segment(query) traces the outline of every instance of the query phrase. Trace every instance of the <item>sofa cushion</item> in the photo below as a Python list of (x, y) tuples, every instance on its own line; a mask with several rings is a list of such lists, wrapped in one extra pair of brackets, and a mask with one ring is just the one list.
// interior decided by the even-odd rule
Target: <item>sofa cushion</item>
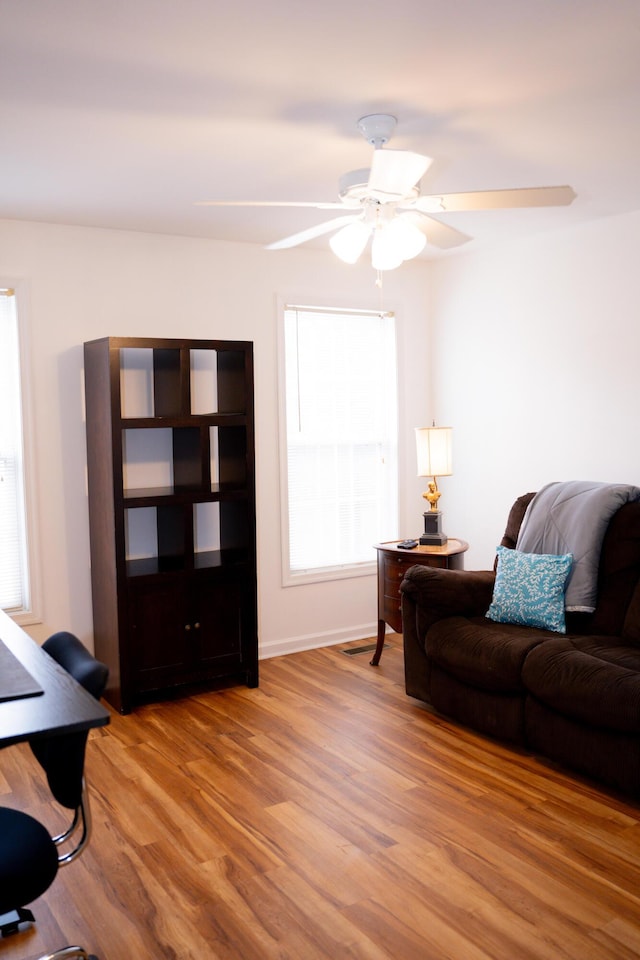
[(437, 622), (431, 626), (426, 635), (425, 649), (428, 656), (444, 670), (464, 683), (483, 690), (506, 693), (524, 692), (521, 676), (522, 669), (526, 656), (534, 647), (557, 636), (551, 632), (509, 624), (495, 623), (483, 617), (452, 617)]
[(487, 735), (525, 747), (524, 722), (525, 704), (528, 698), (522, 690), (507, 693), (490, 691), (466, 684), (432, 662), (431, 685), (431, 703), (438, 712)]
[(555, 555), (526, 553), (498, 546), (498, 563), (492, 601), (487, 613), (488, 618), (498, 622), (518, 624), (565, 633), (565, 587), (571, 570), (573, 558), (571, 554)]
[(636, 735), (592, 726), (562, 715), (529, 695), (526, 699), (524, 710), (526, 742), (529, 748), (546, 757), (614, 787), (636, 797), (640, 797), (640, 738)]
[(540, 701), (563, 715), (596, 727), (627, 733), (640, 733), (640, 648), (626, 644), (616, 637), (591, 636), (557, 638), (537, 647), (530, 652), (523, 666), (522, 679), (528, 691)]

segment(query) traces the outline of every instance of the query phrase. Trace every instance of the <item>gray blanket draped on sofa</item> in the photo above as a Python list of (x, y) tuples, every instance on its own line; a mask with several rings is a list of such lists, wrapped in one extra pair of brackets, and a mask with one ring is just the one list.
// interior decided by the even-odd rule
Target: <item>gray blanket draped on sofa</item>
[(625, 503), (640, 499), (640, 488), (632, 485), (602, 483), (586, 481), (550, 482), (536, 494), (527, 508), (518, 537), (516, 549), (528, 553), (563, 555), (569, 553), (573, 555), (572, 570), (567, 584), (565, 606), (568, 611), (592, 612), (596, 607), (598, 566), (603, 538), (612, 516)]

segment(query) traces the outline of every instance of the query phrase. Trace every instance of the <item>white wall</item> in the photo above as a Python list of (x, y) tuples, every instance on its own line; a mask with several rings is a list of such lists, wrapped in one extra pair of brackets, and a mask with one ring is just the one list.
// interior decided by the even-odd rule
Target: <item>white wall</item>
[(412, 534), (421, 509), (411, 428), (428, 417), (427, 264), (414, 262), (385, 277), (382, 304), (370, 266), (346, 267), (327, 251), (304, 249), (272, 252), (253, 246), (195, 239), (0, 220), (0, 279), (23, 280), (28, 296), (29, 358), (34, 426), (39, 547), (42, 572), (43, 623), (28, 630), (40, 641), (56, 629), (72, 629), (91, 647), (92, 635), (82, 368), (82, 342), (104, 336), (172, 336), (254, 340), (256, 381), (256, 448), (260, 643), (262, 656), (374, 633), (376, 617), (376, 576), (282, 589), (280, 582), (280, 518), (278, 440), (276, 305), (278, 296), (314, 303), (330, 303), (397, 310), (398, 322), (400, 390), (401, 489), (410, 493), (401, 499), (401, 536)]
[(640, 212), (437, 262), (432, 269), (432, 334), (434, 407), (440, 424), (454, 426), (454, 476), (441, 482), (445, 532), (470, 541), (465, 567), (486, 569), (493, 563), (494, 549), (503, 532), (509, 507), (518, 495), (552, 481), (578, 479), (640, 484), (639, 409), (640, 312), (637, 277), (640, 260)]
[[(640, 447), (638, 439), (640, 328), (636, 278), (640, 256), (640, 212), (430, 263), (412, 262), (385, 276), (382, 307), (397, 310), (399, 337), (401, 475), (400, 479), (401, 537), (420, 533), (423, 483), (416, 478), (413, 427), (431, 421), (454, 427), (454, 476), (441, 481), (445, 532), (470, 541), (467, 568), (490, 567), (512, 500), (552, 480), (580, 478), (640, 483)], [(31, 397), (35, 415), (36, 495), (39, 517), (44, 623), (30, 630), (39, 640), (60, 627), (72, 629), (91, 647), (92, 635), (82, 384), (82, 342), (101, 336), (177, 336), (250, 339), (255, 345), (260, 642), (262, 656), (374, 633), (376, 614), (376, 577), (284, 588), (280, 587), (280, 552), (276, 308), (277, 297), (369, 307), (381, 306), (371, 267), (346, 267), (322, 250), (265, 251), (250, 245), (0, 220), (0, 279), (25, 280), (28, 302)]]

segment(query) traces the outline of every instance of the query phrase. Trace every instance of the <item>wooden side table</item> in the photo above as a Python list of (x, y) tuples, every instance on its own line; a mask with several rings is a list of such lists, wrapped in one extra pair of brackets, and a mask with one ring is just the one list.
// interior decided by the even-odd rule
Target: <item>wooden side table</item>
[(427, 566), (445, 569), (464, 569), (464, 554), (468, 548), (468, 543), (457, 539), (449, 538), (443, 546), (418, 546), (411, 550), (398, 548), (398, 541), (377, 544), (378, 598), (378, 625), (377, 642), (371, 665), (378, 666), (384, 645), (385, 626), (387, 622), (395, 632), (402, 633), (402, 620), (400, 590), (400, 584), (407, 569), (414, 565)]

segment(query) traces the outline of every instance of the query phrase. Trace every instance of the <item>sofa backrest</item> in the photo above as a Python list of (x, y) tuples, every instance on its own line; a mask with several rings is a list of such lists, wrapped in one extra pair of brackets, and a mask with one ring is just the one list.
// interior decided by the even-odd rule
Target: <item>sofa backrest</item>
[(615, 636), (628, 635), (628, 630), (633, 631), (633, 624), (625, 625), (629, 606), (640, 581), (640, 501), (624, 504), (612, 517), (603, 542), (599, 570), (597, 606), (593, 616), (593, 632)]
[[(603, 541), (599, 567), (597, 607), (593, 614), (567, 614), (567, 632), (581, 632), (614, 636), (623, 636), (632, 642), (640, 644), (640, 501), (624, 504), (612, 517)], [(516, 545), (519, 531), (525, 512), (535, 493), (527, 493), (516, 500), (510, 511), (501, 545), (514, 549)]]
[(515, 549), (520, 528), (528, 505), (535, 495), (535, 492), (530, 492), (519, 497), (512, 506), (508, 517), (506, 529), (501, 541), (501, 545), (511, 549)]

